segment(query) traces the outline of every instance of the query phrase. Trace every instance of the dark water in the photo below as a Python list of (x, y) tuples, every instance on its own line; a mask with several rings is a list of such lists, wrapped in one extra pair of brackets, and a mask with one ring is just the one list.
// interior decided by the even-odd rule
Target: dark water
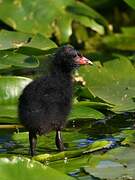
[[(70, 149), (69, 145), (70, 147), (71, 145), (71, 149), (74, 147), (79, 148), (87, 146), (97, 140), (107, 140), (111, 142), (111, 146), (114, 147), (116, 146), (118, 141), (120, 141), (121, 140), (113, 136), (113, 134), (118, 133), (125, 129), (132, 129), (134, 125), (134, 114), (132, 113), (123, 113), (125, 114), (117, 115), (112, 114), (105, 116), (107, 117), (103, 120), (94, 121), (86, 120), (74, 122), (74, 125), (71, 123), (67, 125), (67, 129), (63, 131), (64, 138), (66, 143), (65, 142), (65, 146)], [(15, 133), (16, 134), (17, 134), (16, 130), (5, 129), (7, 130), (0, 129), (0, 153), (10, 153), (10, 150), (13, 154), (13, 148), (17, 149), (19, 147), (21, 153), (21, 148), (24, 149), (24, 147), (28, 149), (29, 145), (28, 141), (28, 137), (27, 133), (24, 137), (18, 135), (17, 139), (13, 138)], [(55, 149), (54, 140), (55, 136), (55, 132), (49, 134), (47, 141), (48, 141), (49, 147), (52, 151)], [(39, 142), (41, 147), (40, 150), (41, 150), (43, 145), (47, 143), (45, 142), (44, 144), (44, 138), (40, 137), (41, 141), (42, 142)], [(43, 151), (45, 150), (43, 147)], [(21, 128), (20, 131), (22, 131)], [(68, 137), (70, 136), (71, 138)]]
[[(109, 145), (107, 150), (115, 148), (120, 146), (120, 142), (126, 137), (121, 136), (121, 132), (127, 129), (129, 130), (133, 130), (134, 128), (134, 121), (135, 123), (134, 113), (123, 113), (125, 114), (117, 115), (112, 114), (105, 116), (107, 117), (103, 120), (94, 121), (88, 120), (81, 120), (67, 125), (67, 128), (64, 129), (62, 133), (66, 150), (73, 150), (82, 148), (86, 147), (90, 144), (94, 143), (95, 141), (99, 141), (106, 140), (110, 142), (110, 145)], [(28, 154), (29, 150), (28, 133), (24, 133), (22, 129), (18, 130), (21, 132), (17, 132), (16, 130), (12, 130), (8, 129), (4, 130), (0, 129), (0, 156), (3, 156), (3, 154), (8, 155), (24, 155), (29, 158)], [(82, 165), (83, 166), (87, 165), (88, 157), (89, 156), (79, 157), (77, 159), (73, 158), (70, 163), (66, 164), (62, 161), (51, 163), (49, 165), (54, 168), (70, 175), (70, 176), (82, 178), (83, 176), (87, 177), (88, 176), (80, 171)], [(52, 132), (46, 136), (44, 136), (38, 137), (38, 144), (36, 150), (37, 154), (50, 153), (55, 154), (53, 153), (57, 153), (57, 150), (54, 142), (55, 140), (55, 132)]]

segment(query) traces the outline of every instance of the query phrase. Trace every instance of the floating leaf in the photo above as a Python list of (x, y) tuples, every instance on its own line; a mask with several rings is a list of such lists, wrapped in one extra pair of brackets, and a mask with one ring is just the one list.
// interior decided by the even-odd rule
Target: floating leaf
[[(94, 152), (95, 151), (110, 147), (110, 146), (112, 143), (111, 141), (107, 140), (103, 140), (89, 141), (88, 137), (87, 135), (80, 132), (79, 131), (78, 129), (72, 128), (71, 130), (67, 129), (63, 130), (62, 135), (64, 142), (66, 150), (67, 151), (62, 152), (58, 152), (54, 141), (56, 133), (55, 131), (50, 132), (50, 133), (45, 136), (38, 136), (38, 142), (36, 150), (36, 153), (39, 154), (33, 158), (36, 159), (37, 159), (45, 162), (46, 160), (53, 161), (64, 159), (66, 157), (70, 158), (73, 157), (78, 157), (78, 156)], [(28, 133), (29, 132), (22, 132), (20, 133), (14, 133), (11, 139), (11, 140), (13, 143), (13, 147), (11, 148), (8, 147), (6, 148), (8, 153), (24, 154), (28, 155), (29, 148)], [(3, 147), (7, 146), (5, 145), (7, 144), (3, 144)], [(83, 146), (82, 144), (83, 142)]]
[(0, 51), (0, 63), (2, 66), (1, 65), (0, 69), (5, 69), (13, 67), (26, 68), (34, 68), (39, 66), (39, 64), (37, 58), (34, 56), (29, 56), (25, 55), (10, 51)]
[(70, 7), (70, 5), (67, 7), (69, 11), (78, 15), (82, 15), (87, 17), (92, 18), (96, 20), (102, 24), (104, 24), (104, 27), (105, 25), (107, 29), (108, 25), (108, 24), (105, 18), (93, 9), (90, 7), (80, 2), (77, 2), (75, 6), (71, 5)]
[[(56, 133), (57, 132), (53, 131), (48, 134), (44, 136), (38, 136), (38, 141), (36, 150), (37, 154), (44, 154), (44, 153), (52, 155), (53, 154), (58, 154), (58, 152), (54, 141)], [(82, 138), (83, 139), (87, 140), (87, 135), (85, 134), (80, 133), (77, 129), (73, 128), (71, 129), (66, 129), (62, 131), (62, 135), (66, 149), (69, 151), (78, 150), (79, 142)], [(11, 139), (14, 143), (15, 145), (16, 143), (16, 148), (12, 149), (7, 148), (7, 151), (10, 153), (28, 154), (29, 149), (28, 132), (22, 132), (18, 133), (14, 133)], [(88, 146), (89, 142), (88, 144), (87, 142), (85, 147)], [(60, 155), (55, 156), (58, 158), (59, 156)]]
[(135, 26), (130, 26), (132, 27), (122, 27), (121, 29), (123, 33), (123, 34), (128, 35), (133, 35), (134, 37), (135, 31)]
[[(16, 124), (17, 114), (17, 104), (19, 96), (23, 89), (23, 88), (32, 80), (27, 78), (21, 77), (7, 76), (5, 77), (1, 77), (0, 80), (0, 105), (3, 106), (0, 110), (0, 117), (4, 117), (15, 118), (15, 122)], [(85, 104), (75, 104), (77, 105), (73, 105), (72, 112), (70, 116), (69, 115), (69, 120), (86, 118), (97, 119), (103, 119), (104, 117), (104, 115), (100, 112), (96, 110), (89, 107)], [(1, 119), (0, 122), (6, 121), (4, 122), (8, 124), (7, 119)], [(13, 122), (14, 122), (13, 118), (12, 121)], [(10, 120), (9, 121), (10, 123)]]
[[(80, 16), (79, 20), (83, 26), (84, 24), (85, 27), (89, 27), (94, 31), (95, 31), (100, 34), (103, 35), (105, 33), (104, 28), (103, 26), (99, 24), (93, 19), (88, 19), (90, 18), (83, 16), (85, 17), (81, 16)], [(76, 22), (78, 18), (79, 17), (77, 17)]]
[(37, 178), (41, 180), (45, 179), (48, 180), (52, 179), (61, 180), (65, 179), (66, 180), (71, 180), (75, 178), (73, 178), (68, 176), (51, 168), (47, 166), (43, 166), (43, 165), (35, 161), (30, 160), (30, 159), (19, 157), (15, 157), (10, 159), (6, 158), (1, 158), (0, 161), (0, 179), (2, 180), (6, 180), (6, 179), (10, 180), (19, 179), (23, 179), (36, 180)]
[(120, 143), (123, 145), (130, 145), (130, 146), (135, 144), (135, 130), (133, 130), (129, 129), (131, 130), (126, 130), (122, 131), (120, 135), (122, 135), (126, 138)]
[(93, 119), (103, 119), (104, 117), (104, 115), (100, 112), (88, 106), (88, 103), (84, 104), (86, 103), (76, 103), (78, 104), (74, 104), (72, 108), (71, 114), (70, 114), (69, 118), (70, 122), (71, 120), (84, 119), (90, 118)]
[(135, 38), (134, 34), (127, 34), (129, 35), (125, 34), (114, 34), (112, 35), (111, 35), (104, 37), (103, 42), (105, 45), (111, 48), (117, 49), (120, 50), (134, 51), (135, 49)]
[(23, 89), (27, 84), (31, 82), (31, 79), (23, 77), (15, 76), (4, 76), (0, 77), (0, 105), (12, 105), (17, 104), (18, 98)]
[(17, 106), (18, 98), (23, 89), (27, 84), (31, 82), (31, 79), (23, 77), (11, 76), (4, 76), (0, 77), (0, 111), (0, 122), (3, 123), (16, 123), (18, 122), (17, 117)]
[[(14, 122), (15, 121), (16, 122), (15, 118), (16, 120), (17, 116), (17, 110), (16, 105), (8, 105), (10, 106), (6, 105), (0, 105), (0, 119), (1, 117), (0, 122), (3, 123), (7, 123), (5, 122), (10, 123), (11, 123), (10, 120)], [(12, 120), (13, 118), (14, 120)]]
[(134, 166), (135, 160), (134, 156), (135, 150), (131, 148), (124, 147), (120, 147), (112, 150), (103, 155), (96, 155), (90, 158), (89, 162), (89, 166), (84, 167), (85, 172), (86, 172), (95, 177), (102, 179), (108, 179), (112, 180), (117, 179), (121, 180), (124, 179), (134, 179), (135, 177), (135, 168)]
[[(76, 2), (75, 0), (69, 0), (65, 1), (63, 0), (55, 1), (43, 0), (41, 4), (41, 0), (36, 0), (33, 2), (24, 0), (23, 2), (19, 1), (15, 1), (13, 2), (9, 0), (6, 0), (1, 3), (0, 10), (0, 16), (1, 20), (10, 26), (14, 29), (23, 32), (32, 33), (34, 34), (39, 33), (48, 37), (53, 36), (51, 35), (55, 33), (55, 34), (60, 41), (61, 42), (67, 42), (69, 37), (72, 33), (72, 23), (78, 15), (80, 16), (84, 16), (100, 21), (100, 23), (106, 25), (104, 26), (108, 26), (106, 20), (99, 14), (94, 10), (86, 5), (80, 2)], [(79, 17), (78, 20), (79, 22)]]
[(1, 64), (0, 62), (0, 70), (7, 69), (11, 68), (11, 65), (6, 64), (8, 65), (5, 64)]
[(105, 9), (103, 8), (108, 8), (108, 6), (111, 7), (113, 7), (114, 3), (115, 5), (117, 1), (108, 0), (104, 0), (98, 1), (92, 0), (88, 1), (90, 0), (85, 0), (83, 1), (91, 7), (96, 8), (100, 9), (98, 8)]
[[(94, 101), (96, 102), (92, 101), (79, 101), (79, 102), (74, 105), (76, 105), (80, 107), (83, 106), (84, 107), (88, 107), (100, 110), (103, 109), (108, 109), (113, 108), (113, 105), (107, 103), (99, 102)], [(85, 95), (84, 96), (85, 98)]]
[(135, 1), (133, 0), (124, 0), (126, 3), (134, 9), (135, 9)]
[(13, 49), (17, 50), (14, 52), (23, 52), (25, 54), (32, 54), (30, 55), (38, 54), (42, 54), (51, 49), (57, 47), (55, 43), (47, 38), (46, 38), (42, 35), (38, 34), (36, 35), (28, 34), (20, 32), (7, 31), (3, 30), (1, 31), (0, 32), (0, 50), (6, 50)]
[(134, 68), (131, 63), (126, 57), (120, 56), (116, 56), (116, 59), (115, 59), (105, 62), (102, 67), (100, 63), (96, 66), (90, 67), (83, 67), (80, 69), (80, 73), (84, 78), (86, 82), (86, 84), (89, 90), (93, 95), (93, 96), (98, 97), (104, 101), (115, 106), (115, 107), (111, 109), (116, 112), (130, 111), (134, 111), (135, 107), (135, 103), (132, 98), (134, 96), (135, 90), (135, 72)]
[(110, 144), (110, 142), (104, 140), (102, 141), (97, 141), (92, 144), (91, 143), (88, 147), (82, 148), (75, 150), (69, 151), (65, 151), (55, 154), (44, 154), (35, 156), (33, 159), (43, 163), (47, 161), (56, 161), (62, 159), (64, 160), (66, 158), (71, 158), (80, 156), (85, 154), (94, 152), (98, 150), (105, 149), (103, 148), (108, 148), (108, 147)]

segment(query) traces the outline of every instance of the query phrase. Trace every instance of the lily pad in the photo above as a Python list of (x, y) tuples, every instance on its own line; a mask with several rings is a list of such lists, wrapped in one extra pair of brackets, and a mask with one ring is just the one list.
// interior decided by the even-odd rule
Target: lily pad
[[(53, 131), (48, 134), (44, 136), (38, 136), (38, 141), (36, 150), (37, 154), (41, 154), (46, 153), (51, 155), (52, 154), (58, 154), (57, 149), (54, 141), (56, 133), (57, 132)], [(74, 128), (70, 129), (67, 129), (62, 131), (62, 135), (65, 145), (66, 149), (70, 151), (78, 149), (79, 143), (78, 141), (82, 139), (87, 139), (87, 135), (85, 134), (80, 133), (79, 131)], [(23, 153), (28, 155), (29, 145), (28, 136), (28, 132), (20, 132), (18, 133), (14, 133), (11, 139), (11, 141), (12, 141), (16, 144), (16, 148), (14, 149), (7, 149), (10, 154), (10, 152), (14, 153), (18, 153), (21, 154)], [(88, 144), (87, 142), (86, 147)], [(59, 157), (58, 155), (57, 157)]]
[(128, 145), (132, 146), (133, 145), (134, 147), (135, 143), (135, 130), (131, 129), (133, 130), (130, 129), (128, 130), (126, 130), (122, 131), (120, 135), (124, 135), (122, 136), (125, 137), (123, 141), (120, 143), (123, 145)]
[(0, 70), (6, 69), (6, 70), (12, 67), (11, 66), (11, 65), (6, 64), (8, 65), (4, 64), (1, 64), (0, 62)]
[(135, 111), (135, 103), (132, 98), (134, 96), (135, 90), (135, 70), (133, 66), (129, 60), (125, 57), (123, 56), (117, 55), (115, 59), (103, 63), (103, 67), (98, 61), (97, 66), (89, 67), (82, 67), (80, 70), (80, 75), (83, 76), (85, 81), (86, 81), (86, 85), (91, 93), (94, 94), (92, 95), (101, 99), (105, 102), (113, 105), (115, 106), (111, 109), (115, 112), (131, 111)]
[(20, 32), (7, 31), (3, 30), (0, 33), (0, 50), (8, 50), (13, 49), (17, 50), (14, 52), (19, 52), (30, 55), (35, 55), (42, 54), (49, 50), (57, 47), (55, 43), (47, 38), (46, 38), (42, 35), (38, 34), (36, 35), (28, 34)]
[(122, 27), (121, 29), (124, 34), (129, 35), (133, 35), (134, 37), (135, 31), (135, 26), (131, 26), (129, 27)]
[[(99, 110), (104, 109), (108, 109), (113, 108), (113, 105), (106, 103), (94, 101), (90, 101), (86, 100), (88, 101), (80, 101), (74, 105), (88, 107), (93, 108)], [(84, 96), (85, 98), (85, 93)]]
[[(65, 157), (71, 158), (73, 157), (77, 157), (86, 154), (94, 152), (98, 150), (101, 150), (105, 148), (109, 148), (111, 146), (112, 142), (113, 141), (107, 140), (101, 140), (91, 141), (88, 139), (88, 135), (86, 134), (81, 133), (78, 129), (73, 128), (71, 129), (66, 129), (62, 131), (62, 135), (64, 142), (64, 143), (66, 150), (63, 152), (58, 152), (54, 141), (56, 133), (57, 132), (53, 131), (48, 134), (44, 136), (38, 136), (38, 141), (36, 150), (37, 154), (38, 155), (34, 158), (37, 159), (42, 162), (47, 160), (52, 161), (63, 159), (63, 161)], [(18, 132), (20, 133), (15, 133), (13, 134), (9, 143), (12, 142), (11, 146), (7, 148), (6, 144), (2, 144), (2, 147), (6, 149), (8, 153), (22, 154), (29, 155), (28, 150), (29, 152), (29, 149), (28, 132)]]
[(15, 76), (4, 76), (0, 77), (0, 105), (4, 106), (5, 105), (12, 105), (17, 104), (18, 98), (23, 89), (27, 84), (31, 82), (31, 79), (23, 77)]
[(94, 109), (89, 106), (88, 107), (88, 103), (76, 103), (78, 104), (74, 104), (72, 108), (72, 110), (68, 119), (71, 121), (71, 120), (84, 119), (101, 119), (105, 118), (104, 114), (103, 114), (97, 110)]
[(126, 3), (134, 9), (135, 9), (135, 1), (133, 0), (124, 0)]
[(36, 180), (37, 178), (42, 180), (44, 179), (48, 180), (52, 179), (61, 180), (65, 179), (66, 180), (73, 180), (74, 178), (68, 176), (63, 173), (59, 172), (54, 169), (51, 168), (47, 166), (43, 166), (43, 165), (35, 161), (30, 160), (30, 159), (19, 157), (14, 157), (10, 159), (6, 158), (1, 158), (0, 161), (0, 179), (3, 180), (7, 180), (5, 179), (12, 180), (17, 179), (24, 180), (22, 179)]
[[(10, 26), (14, 29), (23, 32), (32, 33), (34, 34), (39, 33), (46, 36), (46, 37), (50, 37), (53, 33), (55, 33), (58, 39), (62, 42), (67, 42), (69, 37), (72, 33), (72, 28), (71, 26), (73, 21), (78, 16), (87, 17), (100, 21), (100, 23), (105, 24), (106, 20), (99, 14), (91, 8), (84, 4), (80, 2), (76, 2), (75, 0), (69, 0), (65, 1), (63, 0), (55, 1), (43, 0), (41, 4), (41, 0), (29, 1), (17, 1), (11, 2), (10, 0), (6, 0), (1, 3), (0, 10), (0, 16), (1, 20)], [(79, 17), (78, 20), (76, 21), (79, 21)]]
[(129, 33), (131, 34), (115, 34), (107, 36), (103, 38), (103, 43), (110, 48), (121, 50), (134, 51), (135, 49), (135, 37), (133, 33)]
[[(23, 77), (13, 76), (2, 76), (0, 79), (0, 107), (1, 105), (0, 112), (0, 118), (1, 116), (0, 122), (2, 123), (16, 123), (18, 120), (17, 115), (17, 104), (19, 96), (26, 85), (31, 82), (31, 79)], [(69, 117), (69, 120), (86, 119), (103, 119), (104, 117), (104, 115), (100, 112), (88, 106), (88, 104), (82, 103), (84, 104), (79, 103), (74, 105), (73, 106), (72, 111)], [(8, 122), (8, 117), (10, 118)]]
[(27, 84), (31, 82), (31, 79), (23, 77), (15, 76), (3, 76), (1, 77), (0, 78), (0, 112), (0, 122), (3, 123), (14, 123), (18, 122), (17, 117), (17, 106), (18, 98), (21, 93), (23, 89)]
[(85, 172), (86, 172), (95, 177), (102, 179), (108, 179), (112, 180), (117, 179), (121, 180), (124, 179), (134, 179), (135, 177), (135, 169), (134, 165), (135, 161), (134, 155), (135, 151), (133, 148), (122, 147), (111, 150), (103, 155), (96, 155), (90, 158), (89, 163), (90, 166), (88, 166), (84, 167)]
[(78, 17), (75, 18), (77, 22), (79, 17), (79, 19), (80, 23), (86, 27), (88, 27), (92, 29), (94, 31), (95, 31), (101, 35), (103, 35), (105, 32), (104, 27), (96, 22), (94, 19), (89, 19), (89, 18), (84, 16), (83, 18), (82, 16)]
[[(1, 119), (0, 120), (0, 122), (3, 123), (5, 122), (6, 124), (6, 121), (10, 123), (10, 119), (14, 119), (13, 121), (17, 121), (15, 120), (17, 117), (16, 118), (17, 112), (17, 110), (16, 105), (8, 105), (10, 106), (6, 105), (0, 105), (0, 118), (3, 118)], [(5, 120), (6, 117), (7, 120)]]
[[(105, 117), (104, 114), (99, 111), (81, 104), (79, 105), (73, 105), (71, 113), (69, 116), (68, 121), (75, 121), (73, 122), (83, 119), (103, 119)], [(17, 116), (17, 101), (15, 104), (7, 105), (3, 105), (5, 106), (0, 105), (0, 122), (3, 123), (17, 123), (19, 122)]]
[(39, 64), (37, 58), (34, 56), (29, 56), (25, 55), (10, 51), (0, 51), (0, 65), (3, 65), (0, 68), (1, 69), (5, 69), (13, 67), (26, 68), (35, 68), (39, 66)]
[(44, 154), (35, 156), (33, 159), (43, 163), (47, 161), (55, 161), (63, 159), (63, 161), (66, 157), (66, 159), (69, 158), (77, 157), (85, 154), (94, 152), (98, 150), (101, 150), (105, 148), (108, 148), (111, 143), (107, 141), (103, 140), (104, 141), (97, 141), (92, 144), (91, 143), (88, 147), (76, 149), (76, 150), (69, 151), (65, 151), (55, 154)]

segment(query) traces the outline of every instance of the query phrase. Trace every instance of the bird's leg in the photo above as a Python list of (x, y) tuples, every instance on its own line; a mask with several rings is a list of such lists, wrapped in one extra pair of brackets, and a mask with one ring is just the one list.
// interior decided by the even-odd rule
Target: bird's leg
[(56, 145), (59, 150), (60, 151), (64, 151), (64, 145), (62, 140), (61, 131), (60, 129), (56, 129), (56, 136), (55, 141)]
[(35, 155), (35, 150), (37, 141), (37, 137), (36, 134), (30, 131), (29, 132), (29, 136), (30, 150), (30, 155), (33, 156)]

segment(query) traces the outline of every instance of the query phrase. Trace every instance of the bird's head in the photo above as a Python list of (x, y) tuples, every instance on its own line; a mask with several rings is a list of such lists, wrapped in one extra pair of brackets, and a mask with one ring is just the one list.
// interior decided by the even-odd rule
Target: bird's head
[(91, 65), (93, 64), (90, 60), (83, 56), (76, 50), (71, 46), (69, 45), (65, 45), (61, 47), (57, 50), (57, 51), (54, 58), (54, 65), (60, 68), (65, 72), (70, 72), (77, 67), (81, 65), (85, 65), (87, 64)]

